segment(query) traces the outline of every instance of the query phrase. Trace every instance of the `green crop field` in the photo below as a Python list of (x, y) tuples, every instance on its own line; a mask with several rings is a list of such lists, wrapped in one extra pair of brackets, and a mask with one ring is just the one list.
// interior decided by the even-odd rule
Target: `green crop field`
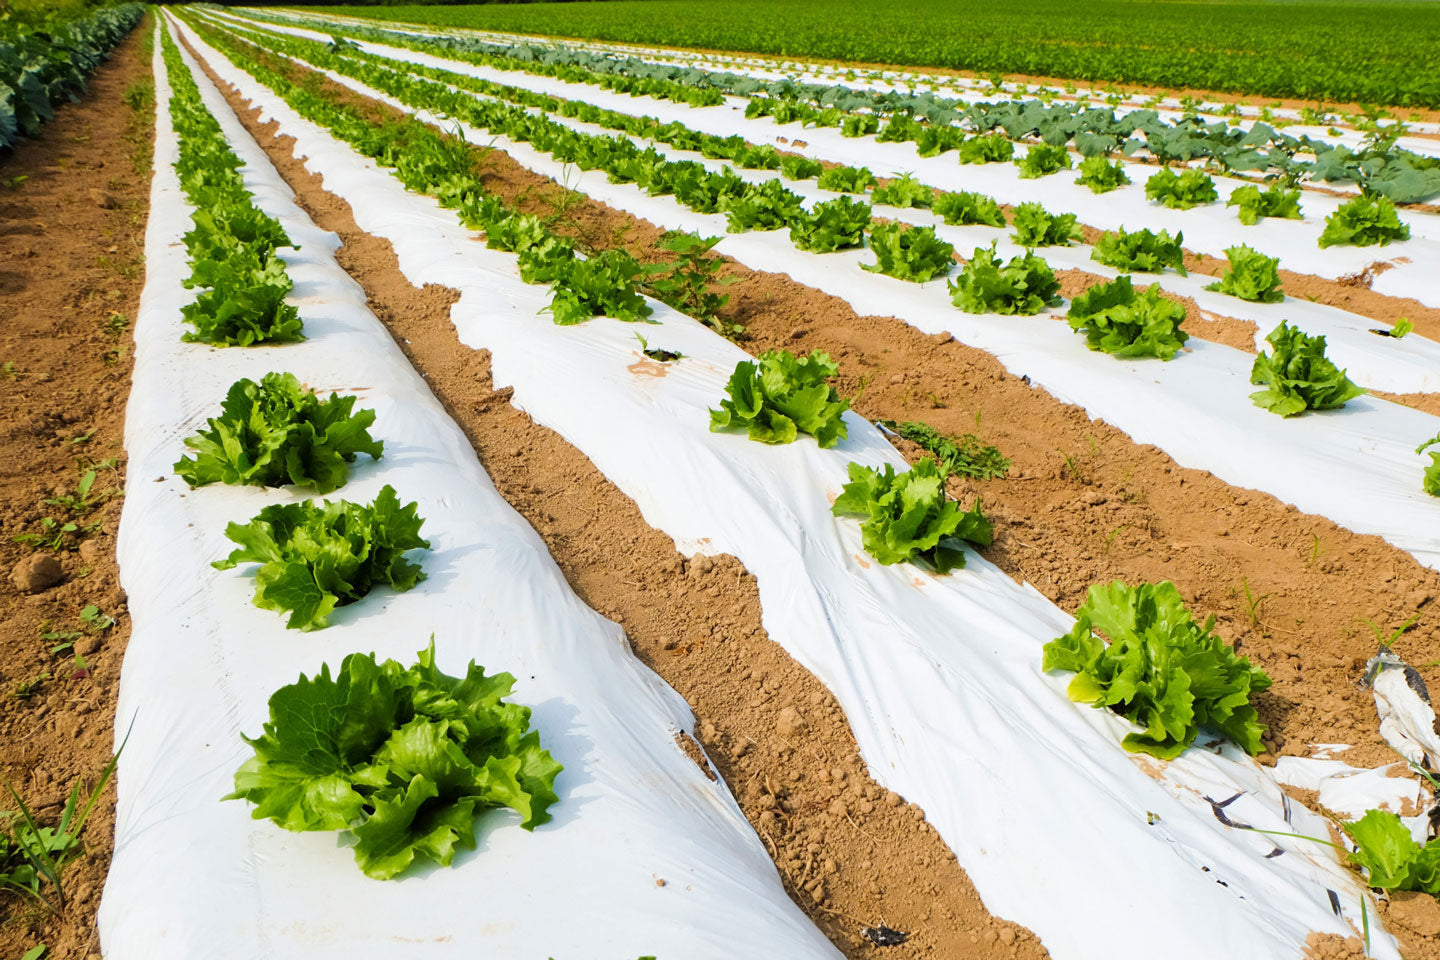
[[(1433, 51), (1440, 49), (1440, 3), (1374, 0), (1225, 3), (1184, 0), (1013, 0), (1004, 4), (963, 3), (952, 0), (790, 0), (782, 5), (765, 0), (593, 0), (589, 2), (419, 6), (332, 6), (329, 11), (420, 23), (851, 61), (925, 66), (1179, 88), (1207, 89), (1270, 97), (1428, 107), (1440, 106), (1440, 72), (1433, 69)], [(1430, 68), (1420, 62), (1431, 51)]]

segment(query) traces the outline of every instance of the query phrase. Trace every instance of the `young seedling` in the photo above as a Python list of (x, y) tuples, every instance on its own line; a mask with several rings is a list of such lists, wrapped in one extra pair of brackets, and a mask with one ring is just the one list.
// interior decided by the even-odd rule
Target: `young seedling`
[(674, 260), (647, 266), (644, 290), (663, 302), (711, 327), (731, 340), (744, 331), (743, 326), (722, 321), (717, 314), (729, 303), (729, 295), (713, 292), (712, 286), (726, 286), (739, 281), (735, 276), (717, 277), (725, 262), (722, 257), (709, 255), (721, 237), (703, 238), (691, 233), (673, 231), (663, 237), (657, 246), (677, 256)]
[(662, 363), (677, 360), (683, 357), (683, 353), (657, 348), (650, 348), (645, 337), (637, 332), (633, 335), (640, 343), (642, 353), (647, 357)]

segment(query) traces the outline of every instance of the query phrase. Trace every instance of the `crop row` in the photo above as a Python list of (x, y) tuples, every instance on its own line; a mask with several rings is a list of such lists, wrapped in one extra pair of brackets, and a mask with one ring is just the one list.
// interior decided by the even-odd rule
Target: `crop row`
[(1221, 7), (1200, 13), (1184, 3), (1146, 8), (1141, 24), (1132, 5), (1113, 0), (1076, 6), (1059, 0), (1033, 0), (996, 9), (969, 9), (961, 19), (942, 0), (918, 0), (901, 6), (814, 0), (788, 6), (782, 15), (761, 0), (715, 3), (708, 0), (630, 1), (595, 7), (551, 4), (537, 7), (341, 6), (325, 8), (328, 12), (417, 23), (716, 50), (732, 50), (863, 63), (935, 66), (965, 70), (1238, 92), (1273, 97), (1426, 106), (1440, 105), (1440, 85), (1410, 67), (1414, 45), (1436, 44), (1440, 31), (1434, 12), (1422, 4), (1304, 3), (1278, 8)]
[(0, 151), (13, 145), (22, 138), (38, 136), (42, 124), (52, 119), (54, 107), (62, 102), (75, 99), (84, 91), (87, 77), (108, 55), (110, 50), (134, 28), (146, 11), (142, 3), (131, 2), (98, 9), (79, 17), (62, 13), (30, 14), (0, 13)]
[(573, 47), (526, 43), (500, 44), (466, 36), (425, 37), (355, 24), (325, 24), (321, 27), (340, 34), (417, 50), (438, 50), (467, 62), (587, 83), (635, 96), (653, 96), (699, 107), (723, 102), (722, 93), (750, 98), (746, 116), (772, 116), (777, 122), (839, 128), (848, 136), (878, 135), (882, 140), (913, 141), (922, 157), (959, 148), (967, 135), (1000, 132), (1012, 140), (1036, 139), (1051, 146), (1071, 145), (1084, 156), (1136, 155), (1143, 151), (1164, 164), (1204, 160), (1227, 172), (1276, 176), (1291, 184), (1301, 181), (1358, 183), (1365, 191), (1407, 204), (1440, 194), (1440, 158), (1424, 156), (1396, 147), (1400, 127), (1377, 128), (1359, 151), (1306, 136), (1295, 138), (1259, 121), (1246, 130), (1192, 116), (1168, 124), (1151, 108), (1118, 115), (1113, 109), (1033, 99), (971, 104), (926, 93), (879, 92), (785, 80), (767, 81), (731, 72), (655, 63), (635, 57), (617, 57)]
[[(799, 198), (775, 180), (751, 185), (726, 172), (713, 172), (696, 163), (643, 156), (631, 140), (587, 135), (529, 111), (490, 100), (478, 101), (445, 86), (389, 69), (372, 58), (363, 61), (333, 52), (318, 42), (266, 34), (267, 45), (316, 65), (359, 79), (413, 107), (431, 110), (531, 145), (561, 161), (607, 171), (612, 182), (634, 182), (654, 194), (673, 194), (680, 203), (703, 214), (725, 211), (733, 229), (789, 229), (792, 242), (803, 251), (826, 252), (868, 244), (877, 261), (865, 269), (920, 283), (951, 273), (954, 249), (928, 228), (872, 222), (868, 205), (843, 198), (804, 209)], [(1092, 348), (1126, 359), (1148, 356), (1171, 360), (1185, 341), (1183, 308), (1152, 290), (1137, 295), (1128, 276), (1096, 286), (1070, 304), (1069, 321)], [(1257, 405), (1285, 416), (1338, 407), (1361, 392), (1324, 355), (1324, 337), (1311, 337), (1283, 323), (1269, 337), (1275, 352), (1256, 358), (1250, 381), (1264, 388), (1253, 396)], [(1047, 262), (1029, 251), (1004, 263), (992, 250), (977, 249), (950, 285), (953, 305), (970, 313), (1033, 314), (1058, 303), (1059, 284)], [(522, 254), (522, 275), (528, 279), (553, 280), (574, 255), (568, 245), (546, 236), (538, 221), (496, 216), (474, 197), (456, 203), (464, 222), (486, 232), (491, 244)], [(1114, 235), (1096, 249), (1097, 259), (1123, 269), (1178, 267), (1178, 242), (1147, 231)], [(1231, 268), (1214, 286), (1224, 292), (1260, 301), (1278, 295), (1274, 261), (1237, 246), (1231, 253)], [(1065, 226), (1038, 208), (1019, 210), (1016, 227), (1030, 243), (1069, 242)], [(568, 301), (555, 316), (572, 322), (586, 310), (631, 320), (640, 317), (622, 298), (609, 294), (572, 307)], [(612, 278), (631, 282), (641, 270), (626, 254), (608, 251), (617, 264), (600, 267)], [(959, 202), (943, 206), (967, 218), (982, 204), (973, 197), (948, 195)], [(870, 184), (835, 183), (856, 172), (836, 167), (819, 175), (842, 189), (862, 189)], [(459, 74), (420, 68), (458, 84), (476, 82)], [(602, 111), (573, 101), (566, 105), (581, 116)], [(635, 125), (644, 121), (626, 117), (615, 120)]]
[[(464, 217), (468, 206), (484, 203), (484, 194), (472, 172), (471, 155), (457, 150), (439, 133), (412, 123), (367, 123), (362, 113), (271, 70), (253, 48), (207, 28), (200, 34), (227, 54), (239, 67), (297, 112), (394, 172), (411, 190), (427, 193)], [(860, 536), (867, 550), (886, 567), (906, 560), (933, 570), (969, 553), (960, 540), (984, 543), (983, 516), (974, 508), (963, 510), (946, 496), (936, 468), (922, 467), (901, 473), (857, 466), (835, 510), (861, 517)], [(711, 414), (711, 429), (726, 433), (740, 427), (778, 445), (813, 447), (840, 443), (845, 404), (829, 383), (833, 370), (825, 358), (769, 354), (738, 364), (723, 397)], [(1195, 697), (1190, 706), (1234, 734), (1242, 745), (1256, 735), (1239, 697), (1264, 687), (1262, 677), (1175, 605), (1165, 586), (1111, 587), (1094, 601), (1094, 626), (1103, 631), (1100, 609), (1105, 603), (1149, 608), (1158, 602), (1168, 615), (1166, 647), (1212, 663), (1234, 696), (1224, 707)], [(1074, 670), (1078, 676), (1098, 675), (1117, 666), (1109, 657), (1140, 658), (1134, 665), (1163, 682), (1169, 666), (1143, 663), (1142, 643), (1125, 641), (1124, 627), (1115, 623), (1109, 645), (1101, 642), (1087, 623), (1068, 640), (1056, 640), (1053, 656), (1068, 656), (1075, 666), (1055, 665), (1057, 670)], [(1130, 748), (1167, 755), (1181, 752), (1190, 734), (1157, 704), (1137, 704), (1133, 717), (1150, 736), (1129, 744)], [(1105, 708), (1106, 694), (1094, 697), (1081, 693), (1097, 681), (1075, 684), (1075, 700)], [(940, 602), (953, 588), (940, 584), (934, 601), (917, 594), (916, 608)], [(887, 652), (888, 656), (906, 658), (909, 641)], [(767, 449), (760, 454), (774, 463), (789, 455)], [(496, 224), (503, 235), (516, 218), (511, 216)], [(470, 197), (467, 179), (475, 183), (480, 197)], [(830, 537), (814, 548), (831, 553)], [(1267, 862), (1267, 869), (1288, 869), (1283, 862)], [(850, 563), (851, 576), (858, 581), (862, 573)], [(1178, 674), (1170, 693), (1180, 697)], [(875, 431), (863, 424), (868, 444)], [(395, 144), (393, 153), (383, 150), (385, 140)], [(684, 364), (684, 357), (656, 360)]]

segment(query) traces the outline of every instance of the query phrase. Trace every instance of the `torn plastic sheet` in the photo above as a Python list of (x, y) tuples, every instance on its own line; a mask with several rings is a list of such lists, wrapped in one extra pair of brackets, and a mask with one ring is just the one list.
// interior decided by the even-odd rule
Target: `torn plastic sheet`
[[(449, 60), (441, 56), (358, 40), (360, 49), (401, 60), (432, 65), (543, 93), (585, 101), (624, 113), (645, 113), (663, 122), (676, 121), (717, 136), (740, 135), (760, 144), (784, 140), (786, 149), (822, 160), (866, 166), (883, 178), (911, 172), (921, 181), (946, 191), (977, 190), (1010, 205), (1036, 200), (1052, 210), (1077, 213), (1080, 222), (1104, 230), (1146, 226), (1184, 232), (1187, 249), (1223, 258), (1225, 248), (1241, 242), (1280, 260), (1283, 267), (1332, 279), (1361, 274), (1378, 262), (1389, 266), (1372, 281), (1372, 289), (1395, 296), (1412, 297), (1430, 306), (1440, 306), (1440, 284), (1435, 284), (1429, 264), (1440, 262), (1440, 217), (1401, 211), (1401, 219), (1412, 226), (1412, 239), (1383, 247), (1317, 246), (1325, 220), (1345, 199), (1307, 190), (1300, 202), (1305, 221), (1270, 218), (1246, 227), (1224, 203), (1232, 191), (1248, 182), (1234, 178), (1214, 177), (1220, 201), (1184, 211), (1169, 210), (1146, 199), (1144, 181), (1153, 170), (1140, 167), (1131, 184), (1098, 196), (1076, 181), (1078, 170), (1023, 180), (1015, 163), (959, 165), (953, 152), (923, 159), (916, 154), (914, 144), (880, 142), (873, 137), (847, 138), (837, 129), (778, 124), (770, 117), (745, 118), (743, 98), (729, 97), (725, 106), (697, 107), (612, 92), (584, 84)], [(266, 25), (312, 39), (328, 40), (328, 35), (299, 26)]]
[[(630, 655), (621, 630), (578, 601), (532, 529), (494, 490), (465, 438), (365, 304), (365, 294), (331, 258), (340, 242), (301, 215), (284, 183), (202, 75), (196, 80), (245, 166), (241, 172), (263, 210), (276, 216), (301, 249), (284, 252), (309, 341), (284, 347), (216, 349), (180, 342), (186, 231), (189, 214), (171, 167), (177, 147), (165, 107), (170, 93), (156, 43), (158, 121), (151, 212), (146, 235), (147, 279), (136, 327), (136, 364), (125, 434), (130, 463), (118, 553), (134, 626), (121, 676), (116, 739), (129, 736), (119, 763), (115, 851), (99, 914), (100, 946), (109, 959), (322, 960), (489, 957), (530, 958), (782, 956), (837, 960), (841, 955), (787, 897), (769, 857), (721, 783), (713, 783), (677, 746), (674, 735), (694, 722), (683, 700)], [(363, 876), (339, 834), (290, 832), (251, 817), (247, 803), (220, 801), (249, 750), (240, 734), (258, 735), (271, 691), (357, 650), (411, 662), (433, 632), (440, 669), (458, 675), (472, 657), (493, 672), (511, 670), (544, 743), (563, 764), (553, 821), (529, 833), (509, 811), (489, 811), (477, 822), (478, 851), (458, 855), (455, 864), (382, 883)], [(378, 414), (374, 434), (386, 444), (383, 460), (357, 463), (350, 482), (331, 497), (368, 501), (387, 483), (418, 503), (432, 549), (421, 559), (429, 578), (404, 595), (381, 590), (333, 614), (334, 626), (310, 635), (284, 629), (284, 617), (252, 606), (253, 577), (208, 566), (229, 551), (225, 524), (250, 519), (263, 505), (300, 499), (296, 491), (214, 486), (191, 491), (170, 472), (185, 437), (215, 413), (231, 381), (286, 369), (317, 389), (355, 394)]]
[[(1440, 501), (1420, 488), (1426, 459), (1414, 451), (1417, 442), (1440, 432), (1440, 417), (1370, 397), (1354, 399), (1344, 408), (1285, 419), (1256, 407), (1249, 398), (1252, 357), (1232, 348), (1196, 339), (1177, 361), (1123, 360), (1088, 350), (1057, 313), (1028, 317), (965, 314), (953, 307), (943, 283), (913, 284), (858, 269), (872, 258), (869, 251), (846, 250), (821, 256), (797, 250), (783, 232), (728, 234), (714, 249), (753, 269), (786, 273), (798, 282), (846, 300), (862, 315), (894, 316), (929, 334), (944, 332), (994, 355), (1007, 369), (1124, 431), (1138, 443), (1153, 443), (1185, 467), (1207, 470), (1233, 485), (1259, 490), (1357, 532), (1378, 535), (1433, 568), (1440, 569)], [(724, 235), (725, 217), (691, 212), (668, 197), (652, 197), (632, 184), (612, 184), (602, 171), (580, 171), (524, 144), (420, 113), (416, 115), (447, 130), (458, 129), (475, 144), (500, 147), (523, 166), (663, 228)], [(414, 114), (406, 105), (341, 75), (325, 72), (332, 80)]]
[[(1035, 930), (1056, 958), (1148, 959), (1161, 939), (1176, 957), (1211, 960), (1220, 950), (1255, 958), (1294, 960), (1311, 929), (1348, 936), (1359, 925), (1363, 891), (1326, 848), (1236, 829), (1216, 818), (1214, 801), (1242, 811), (1248, 824), (1290, 831), (1314, 825), (1288, 806), (1265, 770), (1231, 746), (1201, 747), (1166, 765), (1134, 757), (1118, 747), (1129, 726), (1117, 715), (1072, 704), (1065, 694), (1066, 679), (1040, 673), (1040, 646), (1074, 621), (1032, 589), (1017, 585), (978, 555), (962, 571), (939, 579), (910, 566), (882, 567), (864, 556), (856, 523), (831, 517), (828, 498), (845, 482), (847, 462), (905, 464), (878, 430), (851, 413), (848, 439), (831, 451), (805, 441), (773, 448), (730, 433), (710, 433), (707, 414), (743, 352), (701, 325), (660, 305), (643, 332), (653, 346), (681, 351), (686, 358), (658, 369), (640, 354), (634, 326), (603, 318), (559, 328), (536, 314), (548, 301), (548, 290), (520, 282), (514, 256), (486, 249), (431, 199), (407, 193), (397, 181), (311, 123), (187, 31), (212, 67), (296, 141), (296, 151), (331, 191), (349, 200), (361, 229), (390, 240), (410, 281), (442, 283), (462, 293), (451, 314), (462, 343), (491, 351), (495, 385), (514, 387), (513, 403), (575, 445), (684, 550), (734, 554), (757, 576), (768, 634), (836, 693), (875, 779), (919, 804), (965, 868), (992, 913)], [(1147, 885), (1095, 884), (1094, 876), (1146, 875)], [(1392, 939), (1375, 935), (1376, 956), (1396, 957)]]

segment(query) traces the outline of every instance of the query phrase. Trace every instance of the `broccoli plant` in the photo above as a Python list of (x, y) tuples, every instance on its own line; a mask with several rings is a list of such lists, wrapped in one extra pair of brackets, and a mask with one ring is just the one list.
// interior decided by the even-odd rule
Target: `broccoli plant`
[(824, 253), (863, 245), (865, 232), (871, 225), (871, 205), (844, 195), (833, 200), (816, 204), (808, 211), (802, 211), (790, 220), (790, 235), (792, 243), (799, 249), (811, 252)]
[(933, 227), (908, 227), (899, 223), (873, 224), (870, 233), (870, 245), (877, 258), (876, 264), (862, 264), (862, 269), (914, 282), (923, 282), (948, 274), (954, 265), (952, 245), (938, 238)]
[(1045, 246), (1067, 246), (1082, 239), (1082, 234), (1076, 223), (1077, 217), (1074, 213), (1051, 214), (1039, 202), (1027, 202), (1019, 205), (1014, 211), (1012, 240), (1017, 244), (1029, 248)]
[(1229, 265), (1218, 281), (1207, 285), (1205, 289), (1219, 292), (1252, 302), (1280, 302), (1286, 297), (1281, 289), (1277, 258), (1268, 257), (1245, 245), (1228, 247), (1225, 251)]
[(1088, 348), (1122, 358), (1156, 357), (1169, 361), (1183, 346), (1189, 336), (1180, 328), (1187, 312), (1182, 304), (1161, 296), (1159, 285), (1152, 285), (1137, 295), (1128, 276), (1122, 276), (1112, 282), (1094, 285), (1073, 300), (1067, 318), (1072, 330), (1085, 333)]
[(1393, 202), (1387, 198), (1362, 195), (1342, 205), (1332, 214), (1326, 218), (1325, 227), (1318, 242), (1322, 248), (1334, 245), (1383, 246), (1395, 241), (1409, 240), (1411, 228), (1399, 219)]
[(941, 193), (935, 197), (932, 207), (933, 212), (943, 218), (946, 224), (955, 225), (984, 225), (1002, 227), (1006, 226), (1006, 218), (1000, 205), (992, 198), (976, 192), (960, 191), (951, 193)]
[(1219, 199), (1212, 177), (1199, 170), (1189, 169), (1178, 175), (1168, 167), (1162, 169), (1149, 178), (1146, 184), (1146, 195), (1148, 199), (1156, 201), (1169, 208), (1187, 210), (1199, 205), (1213, 202)]
[(1034, 315), (1047, 306), (1058, 304), (1060, 284), (1046, 261), (1028, 250), (1002, 266), (994, 244), (988, 248), (977, 248), (956, 279), (949, 284), (953, 304), (968, 313), (996, 313), (1010, 315)]
[(1324, 355), (1326, 342), (1324, 336), (1311, 336), (1283, 321), (1267, 338), (1273, 350), (1271, 354), (1261, 353), (1255, 358), (1250, 383), (1266, 387), (1250, 395), (1256, 405), (1284, 417), (1296, 416), (1308, 410), (1322, 410), (1343, 407), (1346, 402), (1367, 392), (1357, 386)]
[(1120, 270), (1153, 273), (1163, 272), (1167, 267), (1172, 267), (1182, 276), (1188, 275), (1183, 260), (1183, 231), (1172, 238), (1164, 229), (1157, 234), (1148, 229), (1127, 232), (1123, 227), (1116, 233), (1107, 232), (1100, 238), (1092, 252), (1091, 259)]

